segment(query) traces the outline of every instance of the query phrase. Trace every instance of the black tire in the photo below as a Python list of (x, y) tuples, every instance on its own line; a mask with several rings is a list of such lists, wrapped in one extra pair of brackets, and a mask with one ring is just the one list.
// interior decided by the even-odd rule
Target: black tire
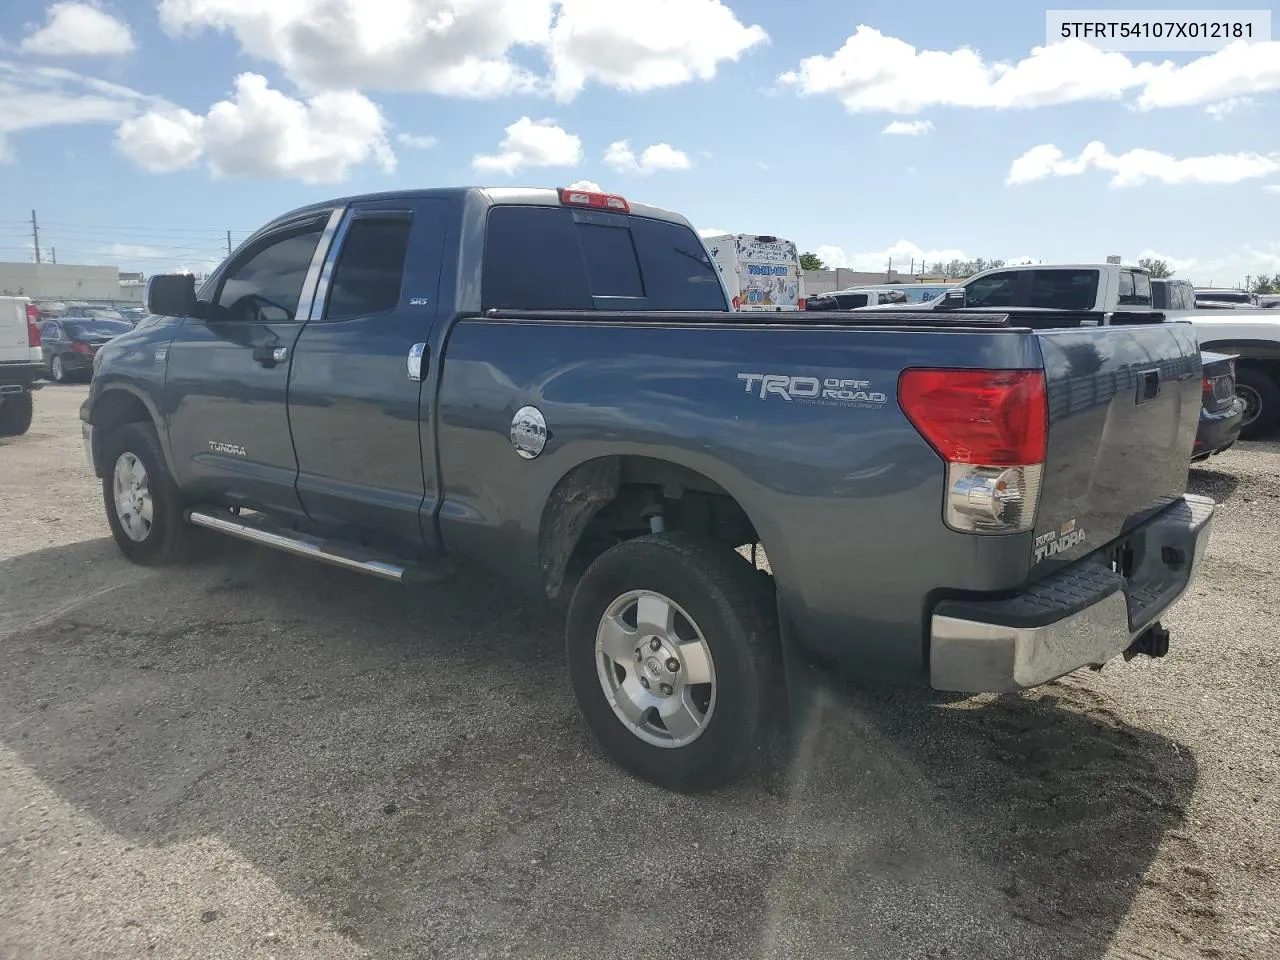
[[(177, 562), (185, 557), (190, 528), (183, 517), (183, 502), (180, 492), (167, 467), (156, 432), (150, 423), (133, 422), (112, 430), (102, 441), (102, 485), (104, 505), (112, 534), (119, 549), (131, 562), (147, 566), (158, 566)], [(145, 470), (152, 506), (151, 527), (142, 539), (136, 540), (126, 532), (117, 511), (113, 488), (117, 462), (124, 454), (130, 454), (140, 462)]]
[[(568, 611), (566, 641), (569, 674), (582, 714), (606, 753), (633, 775), (670, 790), (691, 791), (713, 788), (734, 779), (762, 755), (782, 720), (779, 643), (769, 600), (750, 564), (728, 547), (685, 533), (662, 533), (635, 538), (610, 548), (593, 562), (576, 586)], [(682, 747), (656, 746), (638, 737), (613, 711), (596, 667), (596, 634), (608, 606), (628, 592), (643, 589), (662, 594), (684, 610), (701, 631), (714, 663), (715, 705), (701, 734)]]
[(0, 436), (17, 436), (25, 434), (30, 428), (33, 415), (33, 401), (31, 392), (24, 389), (21, 393), (0, 395)]
[[(1247, 403), (1251, 400), (1258, 405), (1258, 411), (1252, 421), (1242, 426), (1240, 437), (1245, 440), (1256, 439), (1271, 433), (1280, 423), (1280, 387), (1266, 371), (1253, 367), (1238, 368), (1236, 375), (1237, 391)], [(1239, 392), (1241, 387), (1253, 395), (1250, 399)]]

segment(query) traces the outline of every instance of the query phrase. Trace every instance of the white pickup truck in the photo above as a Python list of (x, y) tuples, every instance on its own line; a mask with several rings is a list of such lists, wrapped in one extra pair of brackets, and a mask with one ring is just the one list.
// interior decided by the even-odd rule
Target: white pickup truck
[(42, 370), (41, 340), (35, 321), (37, 316), (34, 306), (27, 297), (0, 296), (0, 437), (25, 434), (29, 428), (33, 415), (32, 389)]
[[(921, 304), (867, 308), (863, 309), (920, 311), (985, 308), (1034, 309), (1086, 312), (1095, 315), (1095, 323), (1105, 323), (1154, 311), (1151, 277), (1144, 268), (1110, 263), (1081, 263), (1003, 267), (976, 274), (932, 301)], [(1225, 310), (1169, 309), (1160, 311), (1165, 318), (1192, 321), (1202, 350), (1236, 356), (1236, 392), (1245, 405), (1240, 434), (1244, 440), (1270, 433), (1280, 422), (1280, 317), (1272, 310)]]

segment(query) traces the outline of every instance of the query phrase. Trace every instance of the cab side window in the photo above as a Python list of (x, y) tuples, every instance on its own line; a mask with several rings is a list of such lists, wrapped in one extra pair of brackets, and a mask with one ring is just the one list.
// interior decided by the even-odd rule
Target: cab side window
[(1019, 275), (1018, 271), (1009, 271), (990, 275), (974, 281), (966, 286), (966, 304), (975, 307), (1003, 307), (1016, 305), (1016, 291)]
[(209, 307), (209, 320), (269, 323), (289, 322), (295, 319), (305, 280), (322, 231), (321, 224), (317, 224), (272, 238), (249, 253), (245, 259), (231, 267), (214, 302)]
[(41, 337), (42, 341), (48, 341), (57, 340), (61, 338), (59, 327), (56, 321), (49, 320), (43, 322), (40, 327)]

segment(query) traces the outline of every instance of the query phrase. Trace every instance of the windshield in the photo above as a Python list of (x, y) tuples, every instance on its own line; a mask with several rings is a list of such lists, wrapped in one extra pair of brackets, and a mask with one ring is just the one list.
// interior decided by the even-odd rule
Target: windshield
[(118, 320), (106, 319), (80, 319), (73, 321), (65, 321), (64, 325), (69, 336), (73, 339), (80, 339), (90, 337), (113, 337), (128, 332), (132, 329), (130, 324), (122, 319)]
[(123, 320), (124, 318), (120, 312), (112, 308), (88, 308), (83, 311), (83, 315), (87, 318), (113, 320)]

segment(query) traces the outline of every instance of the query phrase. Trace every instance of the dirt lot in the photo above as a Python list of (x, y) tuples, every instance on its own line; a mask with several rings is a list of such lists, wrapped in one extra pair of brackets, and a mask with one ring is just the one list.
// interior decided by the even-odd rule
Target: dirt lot
[(827, 689), (809, 723), (759, 780), (703, 798), (676, 797), (634, 782), (599, 756), (576, 714), (561, 664), (559, 625), (545, 609), (478, 575), (417, 593), (233, 543), (193, 566), (151, 573), (126, 565), (108, 538), (97, 487), (83, 461), (76, 412), (84, 387), (49, 387), (37, 394), (37, 421), (28, 437), (0, 442), (0, 957), (29, 960), (111, 957), (627, 957), (1101, 958), (1280, 957), (1280, 651), (1275, 616), (1280, 603), (1280, 442), (1244, 445), (1192, 474), (1192, 488), (1222, 502), (1205, 573), (1167, 622), (1174, 634), (1171, 656), (1071, 677), (1031, 695), (957, 701), (921, 693)]

